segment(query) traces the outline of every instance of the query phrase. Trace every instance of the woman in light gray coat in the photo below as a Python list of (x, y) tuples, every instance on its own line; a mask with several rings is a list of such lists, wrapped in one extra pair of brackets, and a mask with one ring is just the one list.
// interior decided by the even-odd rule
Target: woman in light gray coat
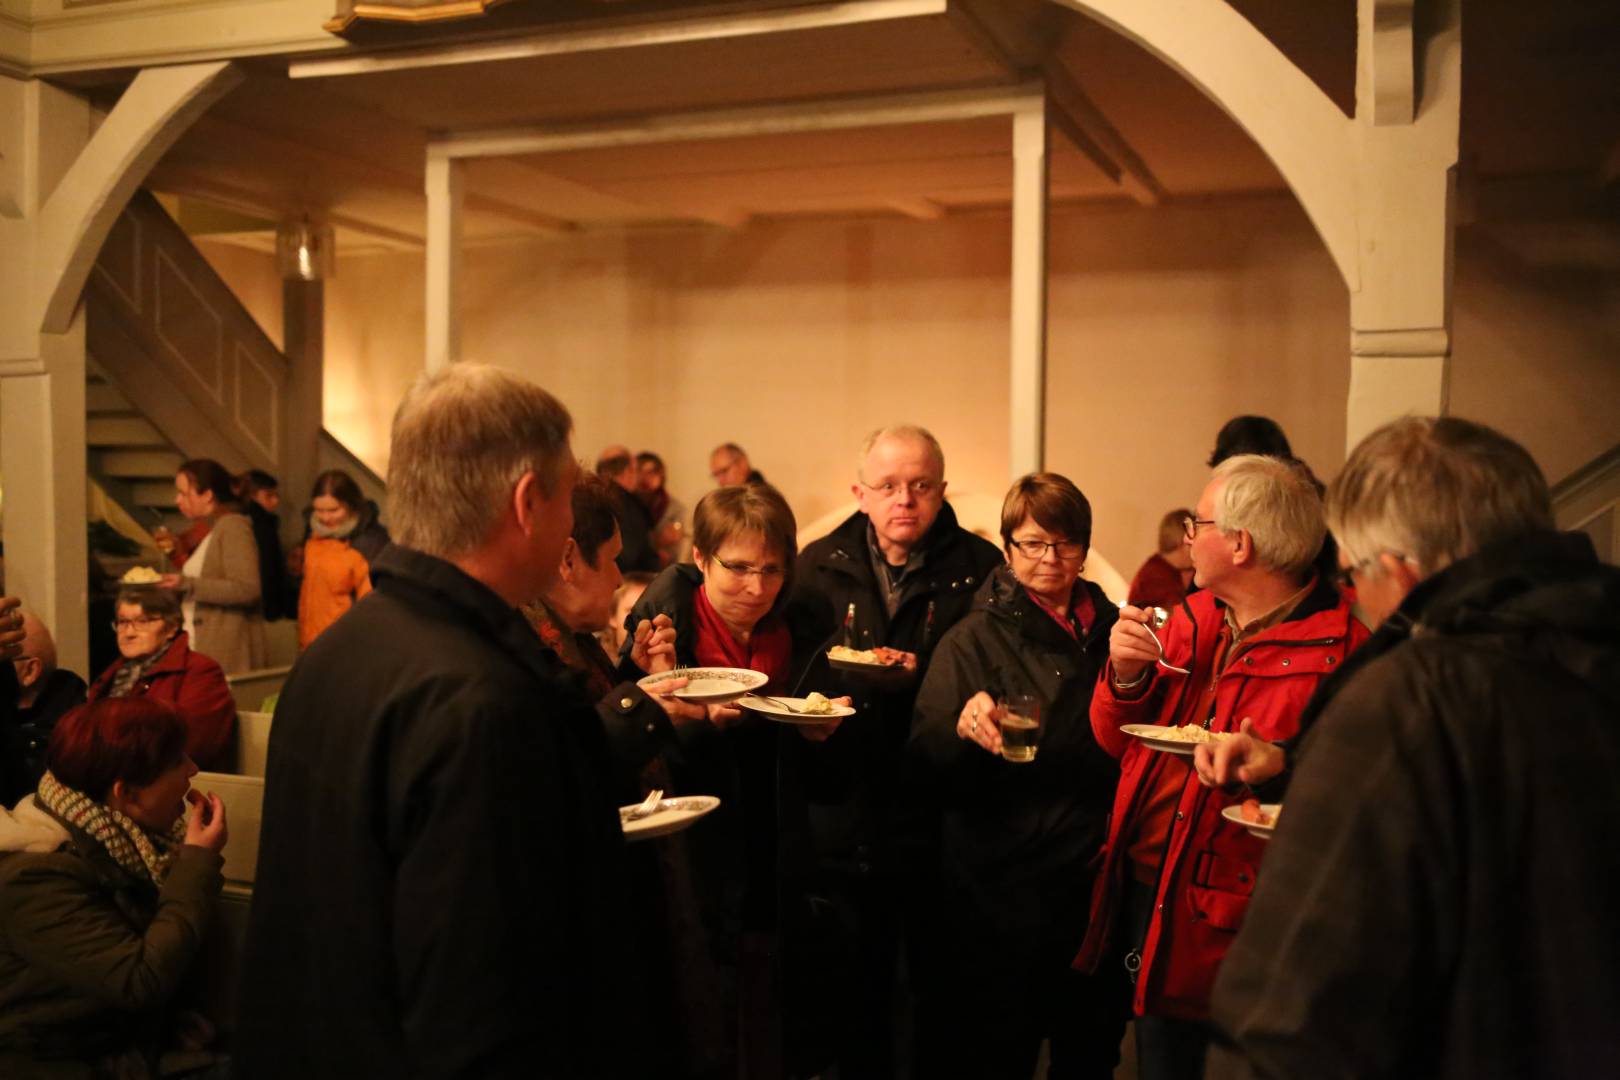
[(189, 519), (210, 518), (214, 524), (186, 561), (181, 573), (166, 575), (161, 584), (179, 592), (192, 649), (216, 660), (227, 675), (265, 667), (269, 659), (262, 612), (258, 550), (250, 519), (236, 509), (229, 472), (212, 459), (194, 459), (181, 464), (175, 479), (177, 509)]

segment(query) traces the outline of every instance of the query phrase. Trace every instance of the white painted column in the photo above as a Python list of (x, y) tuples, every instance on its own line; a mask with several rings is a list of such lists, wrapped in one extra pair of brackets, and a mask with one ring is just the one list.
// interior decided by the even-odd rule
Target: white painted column
[(1425, 20), (1418, 24), (1411, 0), (1358, 0), (1358, 53), (1356, 135), (1359, 179), (1356, 205), (1359, 277), (1351, 293), (1351, 378), (1346, 431), (1347, 452), (1383, 423), (1410, 414), (1438, 415), (1447, 412), (1450, 359), (1455, 186), (1461, 91), (1461, 10), (1459, 0), (1427, 0)]
[(59, 666), (90, 678), (99, 673), (89, 671), (87, 604), (88, 579), (84, 314), (82, 305), (73, 317), (67, 333), (41, 335), (38, 371), (24, 375), (14, 364), (0, 380), (0, 466), (4, 480), (5, 592), (18, 597), (50, 627), (58, 647)]
[(1009, 464), (1012, 479), (1043, 468), (1045, 443), (1045, 384), (1047, 259), (1048, 129), (1044, 99), (1014, 112), (1012, 129), (1014, 166), (1012, 211), (1011, 331), (1010, 335)]
[(462, 259), (462, 214), (464, 199), (464, 163), (430, 148), (427, 158), (425, 182), (427, 201), (425, 322), (426, 326), (425, 366), (428, 371), (439, 370), (461, 359), (460, 286)]

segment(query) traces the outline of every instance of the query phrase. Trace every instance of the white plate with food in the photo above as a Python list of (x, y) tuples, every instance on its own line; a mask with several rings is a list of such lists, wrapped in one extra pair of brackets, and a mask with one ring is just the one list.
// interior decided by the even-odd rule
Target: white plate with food
[(702, 795), (663, 798), (655, 811), (630, 821), (629, 817), (641, 807), (640, 803), (619, 807), (621, 826), (627, 843), (651, 839), (682, 831), (718, 807), (722, 803), (718, 797)]
[(684, 687), (672, 691), (670, 696), (698, 704), (718, 704), (730, 702), (764, 686), (770, 680), (766, 674), (748, 669), (722, 668), (683, 668), (644, 677), (637, 682), (638, 687), (649, 693), (659, 694), (658, 685), (669, 680), (683, 678), (689, 681)]
[(835, 669), (873, 673), (902, 670), (901, 655), (897, 650), (882, 648), (860, 650), (841, 645), (832, 647), (826, 654), (830, 666)]
[(1208, 731), (1199, 725), (1191, 724), (1175, 727), (1145, 724), (1127, 724), (1120, 727), (1121, 731), (1137, 738), (1154, 750), (1185, 756), (1193, 756), (1198, 745), (1212, 743), (1230, 737), (1229, 733)]
[[(1233, 805), (1223, 808), (1220, 815), (1226, 820), (1246, 829), (1249, 833), (1259, 838), (1269, 840), (1273, 835), (1283, 804), (1246, 804), (1240, 805)], [(1253, 818), (1244, 814), (1246, 810), (1253, 814)]]
[(817, 691), (805, 697), (774, 696), (762, 697), (750, 694), (738, 700), (736, 704), (778, 722), (797, 724), (816, 724), (825, 723), (835, 718), (849, 716), (856, 712), (853, 708), (836, 704)]

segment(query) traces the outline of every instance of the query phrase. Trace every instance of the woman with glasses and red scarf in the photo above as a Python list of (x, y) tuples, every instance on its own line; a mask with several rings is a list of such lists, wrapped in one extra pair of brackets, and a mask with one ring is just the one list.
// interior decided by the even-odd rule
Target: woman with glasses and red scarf
[[(780, 1026), (806, 1021), (805, 1010), (784, 1009), (774, 988), (782, 985), (781, 952), (795, 950), (810, 856), (805, 792), (831, 773), (831, 742), (839, 721), (813, 726), (776, 724), (730, 704), (707, 706), (708, 722), (680, 724), (665, 756), (678, 791), (720, 796), (722, 807), (689, 833), (704, 925), (729, 986), (725, 992), (737, 1002), (744, 1064), (750, 1075), (774, 1072), (784, 1055), (802, 1059), (801, 1040)], [(780, 493), (765, 484), (718, 488), (701, 499), (694, 513), (693, 563), (667, 567), (647, 588), (625, 622), (627, 629), (664, 614), (674, 623), (676, 662), (684, 666), (742, 668), (766, 673), (765, 695), (802, 695), (829, 685), (819, 625), (786, 609), (797, 546), (795, 517)]]

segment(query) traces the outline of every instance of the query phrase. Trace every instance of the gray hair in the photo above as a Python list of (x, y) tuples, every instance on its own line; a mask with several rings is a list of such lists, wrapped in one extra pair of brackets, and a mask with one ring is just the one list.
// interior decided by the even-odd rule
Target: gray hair
[(1213, 519), (1223, 534), (1244, 530), (1249, 533), (1258, 563), (1269, 569), (1295, 577), (1303, 576), (1319, 552), (1326, 534), (1323, 503), (1313, 478), (1302, 464), (1273, 457), (1242, 453), (1227, 459), (1214, 469), (1212, 478), (1223, 481), (1214, 503)]
[(1337, 541), (1352, 565), (1388, 552), (1414, 560), (1422, 572), (1429, 575), (1492, 544), (1555, 527), (1549, 490), (1542, 472), (1522, 446), (1486, 426), (1456, 418), (1410, 417), (1392, 422), (1369, 435), (1355, 449), (1327, 493), (1327, 516)]
[(920, 426), (909, 424), (883, 426), (869, 433), (862, 442), (857, 463), (857, 477), (864, 479), (864, 467), (871, 452), (877, 443), (884, 439), (921, 442), (937, 464), (939, 476), (944, 478), (945, 460), (941, 446), (931, 432)]
[(500, 519), (515, 485), (532, 471), (549, 497), (569, 462), (572, 419), (565, 405), (534, 383), (487, 365), (460, 363), (420, 377), (400, 405), (393, 419), (387, 495), (393, 539), (402, 545), (438, 557), (452, 557), (474, 550), (486, 541)]

